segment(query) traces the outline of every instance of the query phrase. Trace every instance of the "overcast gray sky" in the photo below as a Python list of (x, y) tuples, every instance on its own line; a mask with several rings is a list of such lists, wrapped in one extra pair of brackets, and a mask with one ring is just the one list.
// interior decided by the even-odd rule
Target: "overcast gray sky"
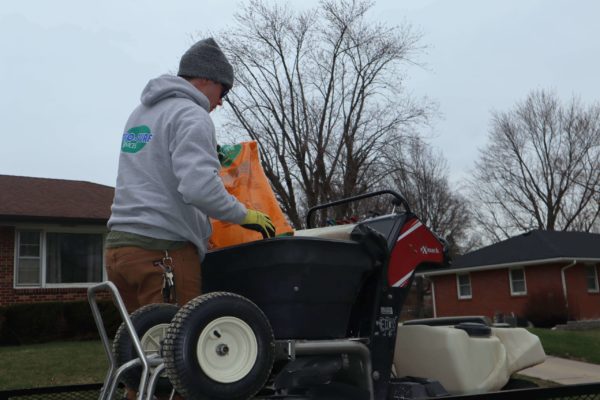
[[(121, 135), (126, 118), (139, 101), (139, 94), (148, 80), (163, 73), (176, 71), (179, 59), (199, 31), (220, 30), (233, 23), (233, 15), (240, 1), (228, 0), (184, 0), (160, 1), (138, 0), (4, 0), (0, 9), (0, 121), (1, 125), (0, 174), (84, 180), (113, 186), (115, 182)], [(411, 67), (408, 71), (408, 87), (416, 97), (426, 96), (438, 103), (442, 115), (429, 133), (431, 143), (441, 150), (448, 161), (453, 181), (459, 184), (473, 166), (478, 150), (485, 144), (492, 110), (508, 110), (533, 89), (553, 89), (566, 100), (575, 94), (588, 103), (600, 100), (600, 22), (600, 0), (378, 0), (369, 17), (395, 26), (407, 21), (424, 34), (422, 44), (428, 47), (418, 58), (427, 68)], [(305, 7), (318, 4), (316, 0), (291, 1), (291, 5)]]

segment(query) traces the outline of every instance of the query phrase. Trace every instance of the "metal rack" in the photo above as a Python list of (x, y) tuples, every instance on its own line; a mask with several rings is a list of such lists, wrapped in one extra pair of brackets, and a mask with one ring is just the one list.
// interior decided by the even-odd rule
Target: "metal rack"
[[(165, 368), (162, 358), (155, 354), (148, 356), (144, 353), (141, 343), (121, 298), (115, 285), (110, 282), (104, 282), (93, 286), (88, 289), (88, 299), (96, 325), (106, 354), (109, 360), (109, 369), (100, 392), (99, 400), (113, 400), (120, 378), (126, 371), (135, 367), (142, 366), (142, 372), (138, 389), (137, 400), (152, 400), (158, 378)], [(96, 299), (96, 293), (107, 289), (111, 294), (120, 315), (132, 340), (135, 351), (138, 357), (124, 364), (119, 367), (112, 351), (112, 342), (108, 337), (98, 306)]]

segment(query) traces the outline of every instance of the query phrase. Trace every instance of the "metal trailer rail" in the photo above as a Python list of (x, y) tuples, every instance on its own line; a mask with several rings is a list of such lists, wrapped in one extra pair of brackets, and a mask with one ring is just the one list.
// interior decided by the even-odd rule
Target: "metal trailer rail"
[[(498, 392), (492, 392), (484, 394), (444, 397), (444, 399), (453, 400), (469, 400), (482, 399), (489, 400), (534, 399), (579, 400), (600, 400), (600, 383), (594, 383), (592, 384), (583, 384), (563, 386), (548, 388), (539, 388), (510, 390)], [(0, 400), (94, 400), (99, 398), (103, 385), (100, 383), (94, 384), (76, 385), (0, 391)]]
[(445, 397), (445, 399), (462, 400), (468, 400), (483, 399), (487, 400), (532, 399), (538, 399), (591, 400), (600, 400), (600, 383), (594, 383), (590, 384), (585, 384), (569, 385), (546, 388), (534, 388), (507, 390), (503, 391), (472, 395), (466, 395)]
[(0, 400), (10, 400), (14, 399), (23, 400), (36, 400), (40, 399), (51, 400), (97, 400), (102, 387), (102, 383), (96, 383), (94, 384), (90, 384), (46, 387), (0, 391)]
[[(152, 400), (155, 387), (159, 376), (164, 368), (164, 365), (161, 358), (156, 355), (146, 356), (143, 350), (141, 343), (116, 287), (113, 283), (107, 281), (88, 288), (88, 301), (91, 307), (93, 316), (106, 354), (109, 360), (109, 368), (98, 398), (100, 400), (113, 400), (117, 387), (122, 375), (128, 370), (142, 365), (142, 372), (138, 389), (138, 393), (137, 400)], [(103, 290), (108, 290), (116, 303), (120, 315), (132, 340), (138, 358), (130, 361), (119, 367), (112, 350), (112, 342), (108, 337), (96, 300), (96, 293)], [(154, 367), (154, 371), (150, 372), (150, 367)]]

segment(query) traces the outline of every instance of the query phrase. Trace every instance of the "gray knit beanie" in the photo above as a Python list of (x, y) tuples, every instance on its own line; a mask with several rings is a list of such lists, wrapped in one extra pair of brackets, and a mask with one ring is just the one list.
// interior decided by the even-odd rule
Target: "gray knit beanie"
[(196, 43), (185, 52), (180, 61), (178, 76), (187, 77), (208, 79), (220, 83), (225, 86), (228, 90), (232, 88), (234, 79), (233, 68), (220, 48), (213, 38), (207, 38)]

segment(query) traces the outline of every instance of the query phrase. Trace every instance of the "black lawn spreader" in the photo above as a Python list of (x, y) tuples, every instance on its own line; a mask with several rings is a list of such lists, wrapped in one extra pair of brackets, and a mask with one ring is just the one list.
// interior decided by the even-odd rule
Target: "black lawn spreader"
[[(169, 304), (155, 304), (143, 307), (129, 317), (114, 286), (109, 281), (90, 288), (88, 296), (111, 365), (100, 398), (111, 399), (119, 382), (139, 389), (138, 399), (151, 399), (155, 393), (169, 393), (173, 390), (189, 400), (253, 399), (344, 400), (382, 400), (449, 396), (449, 391), (439, 381), (427, 376), (398, 376), (396, 369), (403, 355), (395, 353), (400, 313), (418, 266), (441, 267), (446, 261), (445, 244), (412, 214), (405, 199), (394, 191), (380, 191), (318, 206), (309, 211), (308, 222), (316, 211), (376, 196), (390, 196), (398, 211), (352, 224), (297, 231), (294, 236), (280, 237), (233, 246), (209, 252), (202, 264), (203, 294), (180, 307)], [(97, 291), (111, 290), (124, 321), (112, 344), (105, 332), (95, 299)], [(447, 323), (462, 335), (480, 337), (491, 334), (484, 322), (458, 319)]]

